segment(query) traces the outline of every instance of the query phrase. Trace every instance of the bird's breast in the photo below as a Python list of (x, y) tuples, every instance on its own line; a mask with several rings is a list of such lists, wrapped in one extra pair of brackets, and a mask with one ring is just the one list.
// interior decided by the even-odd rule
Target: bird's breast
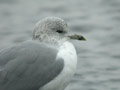
[(64, 61), (64, 68), (67, 68), (71, 70), (71, 71), (75, 71), (76, 70), (77, 60), (77, 56), (76, 51), (72, 43), (68, 42), (64, 42), (66, 43), (62, 43), (64, 44), (61, 46), (57, 55), (57, 58), (62, 58)]
[(75, 49), (72, 43), (68, 42), (64, 42), (62, 46), (60, 46), (59, 51), (56, 58), (62, 58), (64, 61), (64, 65), (63, 69), (59, 75), (54, 79), (46, 85), (41, 89), (39, 90), (64, 90), (64, 89), (69, 83), (76, 70), (77, 62), (77, 57)]

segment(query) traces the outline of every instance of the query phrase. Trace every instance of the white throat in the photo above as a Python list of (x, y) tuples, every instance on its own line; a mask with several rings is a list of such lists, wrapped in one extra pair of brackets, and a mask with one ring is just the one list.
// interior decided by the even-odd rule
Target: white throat
[(60, 47), (58, 55), (58, 59), (60, 57), (64, 59), (65, 63), (67, 66), (68, 67), (72, 70), (74, 71), (76, 69), (77, 61), (77, 56), (76, 51), (72, 43), (71, 43), (67, 41), (64, 43), (62, 43), (64, 44)]

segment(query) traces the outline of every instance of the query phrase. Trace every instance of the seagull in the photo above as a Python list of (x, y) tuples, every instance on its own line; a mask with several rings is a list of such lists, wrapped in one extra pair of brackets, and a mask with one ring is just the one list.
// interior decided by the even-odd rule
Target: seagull
[(72, 34), (69, 29), (67, 24), (63, 19), (56, 17), (46, 17), (38, 22), (35, 26), (33, 33), (33, 38), (31, 39), (7, 48), (1, 51), (0, 52), (0, 90), (64, 90), (69, 83), (76, 70), (77, 62), (77, 56), (76, 51), (73, 44), (69, 41), (72, 40), (85, 40), (85, 39), (82, 35)]

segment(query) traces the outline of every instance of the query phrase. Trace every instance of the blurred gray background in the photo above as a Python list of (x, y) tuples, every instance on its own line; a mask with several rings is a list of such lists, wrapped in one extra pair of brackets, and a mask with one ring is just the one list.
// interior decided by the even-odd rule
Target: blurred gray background
[(87, 42), (81, 42), (75, 41), (74, 44), (76, 47), (78, 55), (78, 65), (77, 72), (72, 80), (70, 84), (66, 89), (67, 90), (120, 90), (120, 0), (0, 0), (0, 50), (24, 41), (32, 38), (32, 32), (34, 28), (35, 23), (41, 19), (48, 16), (54, 16), (62, 18), (67, 22), (69, 26), (73, 33), (78, 33), (83, 35), (87, 38)]

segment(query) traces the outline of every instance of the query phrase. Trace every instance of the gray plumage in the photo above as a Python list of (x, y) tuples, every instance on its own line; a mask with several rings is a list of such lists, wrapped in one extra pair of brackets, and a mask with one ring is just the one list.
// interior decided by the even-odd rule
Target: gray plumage
[(0, 52), (0, 90), (37, 90), (43, 86), (47, 83), (55, 78), (62, 70), (64, 66), (64, 62), (63, 62), (62, 58), (58, 58), (61, 60), (56, 60), (56, 55), (58, 51), (58, 50), (52, 47), (40, 42), (34, 41), (28, 41), (20, 44), (7, 49)]
[(68, 40), (72, 39), (75, 40), (86, 40), (80, 35), (71, 35), (68, 26), (64, 20), (56, 17), (49, 17), (44, 19), (43, 19), (37, 23), (34, 29), (33, 34), (33, 40), (24, 42), (10, 48), (4, 50), (0, 52), (0, 90), (64, 90), (64, 89), (69, 83), (71, 79), (75, 72), (77, 63), (77, 57), (75, 49), (73, 45)]

